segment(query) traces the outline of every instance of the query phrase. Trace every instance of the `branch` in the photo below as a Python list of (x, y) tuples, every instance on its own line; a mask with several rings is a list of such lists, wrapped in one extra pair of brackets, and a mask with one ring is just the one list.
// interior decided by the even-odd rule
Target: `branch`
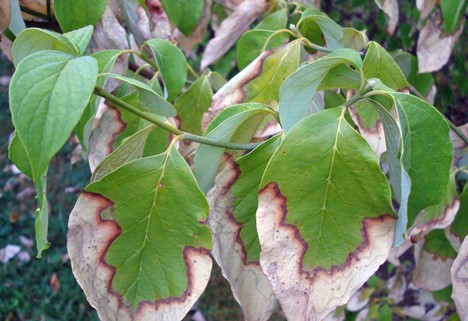
[(126, 110), (158, 126), (177, 136), (181, 140), (187, 140), (222, 148), (241, 150), (251, 150), (258, 146), (261, 143), (241, 144), (236, 144), (234, 143), (217, 141), (204, 137), (185, 132), (170, 124), (163, 121), (151, 114), (143, 112), (143, 111), (131, 105), (106, 91), (103, 88), (96, 86), (93, 93), (111, 102), (118, 107)]

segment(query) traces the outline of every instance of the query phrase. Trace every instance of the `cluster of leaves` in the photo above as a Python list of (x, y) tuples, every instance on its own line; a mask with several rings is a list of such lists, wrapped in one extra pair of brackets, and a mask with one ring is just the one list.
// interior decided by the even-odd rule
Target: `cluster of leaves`
[[(53, 27), (52, 12), (62, 33), (38, 28), (24, 28), (17, 0), (7, 2), (9, 22), (1, 28), (13, 44), (11, 56), (16, 68), (10, 87), (10, 106), (16, 133), (10, 144), (10, 160), (35, 183), (39, 208), (36, 214), (36, 237), (39, 256), (47, 247), (48, 211), (46, 177), (50, 161), (74, 131), (92, 170), (91, 182), (79, 198), (69, 218), (68, 249), (74, 274), (88, 299), (103, 320), (181, 320), (206, 287), (214, 258), (223, 271), (247, 320), (266, 320), (280, 304), (288, 320), (343, 320), (355, 311), (358, 319), (391, 318), (391, 313), (422, 319), (467, 318), (468, 205), (465, 193), (467, 129), (454, 127), (426, 100), (431, 88), (431, 76), (416, 71), (428, 71), (423, 48), (434, 48), (431, 42), (443, 43), (449, 54), (459, 33), (466, 2), (458, 0), (456, 10), (441, 0), (442, 32), (428, 19), (425, 28), (439, 32), (420, 33), (417, 58), (406, 53), (391, 54), (356, 28), (343, 28), (318, 9), (319, 3), (253, 0), (237, 1), (109, 1), (55, 1), (53, 9), (46, 1), (44, 20)], [(394, 32), (398, 12), (397, 1), (375, 1), (389, 18), (389, 31)], [(413, 252), (415, 271), (407, 276), (403, 253)], [(372, 277), (382, 265), (389, 275), (387, 284), (382, 285)], [(238, 73), (228, 81), (222, 77), (236, 73), (229, 50), (234, 44)], [(417, 2), (423, 16), (435, 9), (433, 5)], [(371, 298), (383, 290), (387, 298), (370, 305)], [(417, 299), (407, 302), (404, 294), (417, 288)], [(205, 42), (206, 30), (214, 30), (214, 37)], [(194, 54), (197, 47), (204, 49), (200, 59)], [(443, 301), (450, 292), (455, 304)]]

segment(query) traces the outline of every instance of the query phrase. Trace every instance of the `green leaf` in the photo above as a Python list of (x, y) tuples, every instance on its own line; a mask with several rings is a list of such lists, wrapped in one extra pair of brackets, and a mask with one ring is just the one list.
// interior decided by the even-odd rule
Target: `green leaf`
[(226, 166), (216, 177), (214, 187), (207, 196), (210, 207), (209, 223), (213, 236), (213, 247), (212, 254), (229, 282), (235, 298), (239, 302), (246, 320), (268, 320), (277, 305), (273, 291), (259, 264), (260, 245), (258, 239), (255, 216), (258, 203), (257, 191), (265, 168), (272, 155), (278, 146), (280, 141), (279, 136), (275, 136), (257, 147), (251, 152), (235, 161), (230, 160), (226, 162)]
[[(322, 82), (329, 73), (334, 76), (328, 78), (328, 83), (325, 84), (323, 89), (339, 84), (348, 84), (344, 87), (352, 88), (356, 88), (357, 83), (343, 81), (338, 79), (355, 79), (355, 75), (356, 71), (349, 68), (333, 69), (342, 64), (351, 65), (358, 70), (358, 75), (361, 68), (361, 59), (356, 51), (349, 49), (341, 49), (330, 55), (315, 61), (300, 68), (286, 79), (283, 84), (280, 91), (280, 99), (279, 112), (281, 124), (284, 130), (288, 131), (298, 122), (308, 115), (312, 113), (318, 112), (324, 108), (322, 103), (317, 104), (315, 100), (317, 91)], [(339, 70), (339, 74), (334, 72)], [(338, 75), (338, 77), (332, 77)]]
[[(267, 106), (257, 103), (246, 103), (244, 104), (236, 105), (226, 109), (222, 112), (213, 120), (213, 124), (220, 124), (218, 125), (210, 125), (205, 132), (205, 137), (219, 141), (225, 142), (244, 143), (250, 142), (252, 138), (265, 118), (272, 115), (272, 111)], [(194, 171), (198, 184), (205, 194), (211, 187), (217, 173), (222, 160), (225, 149), (204, 144), (200, 145), (195, 154), (194, 163), (195, 167)]]
[(434, 79), (431, 73), (418, 73), (418, 63), (417, 58), (409, 53), (401, 51), (403, 52), (399, 52), (393, 57), (395, 61), (399, 66), (409, 83), (415, 87), (422, 95), (427, 96), (429, 93), (431, 88), (434, 84)]
[(162, 116), (175, 116), (177, 113), (173, 106), (165, 100), (156, 92), (152, 88), (146, 84), (135, 79), (127, 77), (109, 73), (103, 73), (99, 75), (107, 78), (114, 78), (132, 85), (136, 87), (139, 105), (145, 110)]
[[(77, 125), (74, 130), (75, 133), (83, 149), (84, 154), (88, 152), (89, 139), (93, 126), (94, 118), (96, 114), (100, 100), (100, 96), (93, 95), (90, 100)], [(122, 50), (102, 50), (92, 55), (93, 58), (97, 60), (99, 73), (107, 73), (111, 72), (118, 57), (122, 54)], [(104, 87), (106, 82), (106, 78), (99, 77), (96, 82), (96, 86)]]
[(94, 28), (91, 26), (87, 26), (80, 29), (69, 32), (64, 34), (64, 36), (70, 40), (75, 46), (78, 50), (78, 54), (82, 55), (85, 53), (90, 41), (91, 40)]
[(152, 39), (145, 42), (145, 44), (150, 48), (155, 59), (160, 73), (164, 83), (164, 97), (169, 101), (173, 101), (183, 88), (187, 77), (187, 63), (185, 57), (179, 48), (167, 41), (160, 39)]
[(386, 85), (395, 90), (403, 89), (408, 87), (408, 83), (400, 68), (387, 51), (382, 46), (377, 43), (372, 41), (369, 45), (366, 55), (363, 62), (363, 71), (366, 78), (378, 78)]
[(420, 211), (429, 206), (434, 205), (441, 201), (445, 194), (450, 174), (450, 167), (453, 155), (453, 148), (450, 141), (449, 132), (449, 127), (443, 116), (433, 107), (426, 102), (418, 98), (408, 94), (398, 93), (392, 93), (397, 102), (397, 106), (404, 139), (404, 146), (405, 152), (402, 158), (402, 162), (410, 177), (412, 185), (408, 203), (408, 224), (412, 225), (416, 216)]
[(243, 69), (258, 57), (264, 50), (269, 50), (278, 47), (287, 41), (290, 36), (286, 33), (279, 33), (274, 36), (274, 31), (266, 30), (250, 30), (241, 37), (237, 43), (237, 64), (239, 69)]
[(468, 1), (464, 0), (441, 0), (440, 3), (443, 20), (442, 29), (443, 30), (448, 33), (452, 33), (457, 30), (464, 15), (467, 9)]
[(133, 35), (138, 46), (141, 46), (146, 40), (144, 32), (141, 31), (142, 27), (138, 23), (142, 18), (138, 15), (144, 14), (143, 18), (148, 18), (146, 11), (142, 12), (141, 10), (137, 13), (137, 9), (141, 7), (137, 0), (117, 0), (120, 9), (126, 26), (127, 26), (129, 32)]
[(73, 129), (79, 120), (93, 92), (98, 72), (96, 59), (89, 57), (76, 58), (64, 53), (53, 51), (41, 51), (27, 57), (19, 64), (12, 78), (10, 88), (10, 103), (12, 118), (17, 134), (22, 142), (31, 162), (31, 170), (33, 178), (36, 183), (47, 168), (51, 159), (67, 140)]
[[(390, 187), (379, 166), (377, 158), (366, 142), (345, 120), (346, 107), (337, 107), (311, 115), (300, 122), (290, 130), (268, 164), (260, 184), (259, 205), (257, 212), (257, 229), (261, 246), (260, 262), (288, 319), (293, 320), (307, 320), (304, 316), (321, 321), (338, 306), (347, 302), (387, 258), (393, 242), (395, 219), (391, 203)], [(324, 299), (333, 296), (332, 301)]]
[(343, 36), (343, 31), (341, 27), (335, 22), (326, 16), (321, 14), (314, 14), (308, 15), (306, 10), (297, 25), (298, 29), (303, 36), (307, 38), (313, 43), (320, 45), (325, 46), (330, 49), (336, 49), (343, 48), (342, 40)]
[(93, 173), (91, 178), (91, 182), (97, 181), (109, 173), (130, 161), (138, 159), (142, 157), (144, 152), (144, 148), (147, 141), (148, 137), (155, 128), (155, 126), (148, 126), (128, 138), (99, 164)]
[(39, 51), (50, 50), (55, 50), (77, 56), (80, 55), (78, 50), (72, 41), (65, 36), (51, 31), (34, 28), (27, 28), (20, 33), (13, 44), (12, 52), (13, 60), (16, 66), (27, 56)]
[(368, 41), (365, 31), (360, 31), (353, 28), (343, 28), (343, 47), (353, 49), (359, 52), (362, 51), (367, 47)]
[(203, 10), (204, 0), (161, 0), (164, 10), (168, 16), (170, 21), (185, 35), (189, 35), (198, 24), (202, 14)]
[[(157, 303), (174, 300), (185, 302), (187, 294), (194, 290), (191, 279), (199, 277), (190, 269), (195, 263), (190, 258), (192, 251), (206, 256), (211, 248), (211, 235), (208, 227), (202, 224), (208, 216), (208, 206), (207, 201), (198, 187), (189, 167), (183, 158), (172, 145), (166, 153), (133, 161), (120, 167), (87, 187), (87, 193), (95, 193), (112, 201), (114, 205), (112, 215), (121, 232), (109, 242), (107, 251), (102, 256), (103, 260), (115, 269), (111, 280), (106, 291), (112, 291), (122, 298), (124, 304), (136, 313), (145, 302)], [(206, 268), (211, 270), (211, 263)], [(186, 313), (191, 308), (187, 306)], [(164, 315), (162, 310), (158, 315)]]
[(55, 16), (63, 32), (67, 32), (82, 28), (90, 25), (94, 26), (99, 21), (105, 10), (109, 0), (54, 0), (54, 8)]
[(288, 19), (288, 13), (286, 8), (284, 8), (276, 11), (270, 14), (260, 21), (258, 25), (255, 26), (255, 29), (265, 30), (269, 30), (273, 31), (282, 29), (286, 28)]
[(202, 132), (201, 125), (203, 113), (207, 111), (211, 104), (211, 99), (213, 94), (208, 77), (202, 76), (195, 81), (175, 102), (174, 107), (177, 111), (181, 121), (180, 129), (191, 133), (200, 135)]
[(27, 176), (32, 178), (31, 166), (28, 154), (27, 153), (23, 144), (16, 133), (15, 133), (9, 145), (8, 152), (8, 158), (16, 165), (19, 170)]

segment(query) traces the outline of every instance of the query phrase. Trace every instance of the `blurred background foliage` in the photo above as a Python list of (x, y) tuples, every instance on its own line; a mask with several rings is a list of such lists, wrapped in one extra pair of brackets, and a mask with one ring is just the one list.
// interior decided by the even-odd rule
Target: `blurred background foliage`
[[(34, 238), (34, 217), (35, 204), (33, 183), (16, 171), (7, 157), (9, 140), (13, 131), (8, 106), (8, 82), (13, 72), (13, 65), (0, 53), (0, 245), (0, 250), (11, 244), (20, 245), (21, 253), (8, 262), (0, 264), (0, 320), (97, 320), (96, 313), (88, 304), (72, 274), (66, 248), (66, 237), (68, 216), (80, 192), (89, 180), (89, 171), (86, 162), (80, 159), (72, 165), (71, 160), (76, 143), (72, 140), (53, 161), (49, 175), (49, 199), (52, 199), (49, 238), (52, 245), (41, 260), (34, 259), (35, 253), (34, 245), (30, 243)], [(396, 55), (401, 49), (415, 55), (419, 29), (419, 12), (416, 7), (415, 0), (399, 1), (399, 22), (392, 37), (386, 30), (386, 19), (384, 14), (372, 1), (360, 0), (335, 0), (322, 2), (322, 10), (343, 27), (351, 27), (361, 30), (366, 29), (369, 39), (379, 42), (389, 51)], [(458, 126), (468, 122), (468, 82), (466, 78), (468, 66), (467, 54), (468, 50), (466, 32), (460, 36), (449, 61), (442, 69), (432, 74), (437, 91), (434, 101), (435, 106)], [(230, 291), (229, 286), (222, 276), (219, 269), (215, 267), (208, 287), (197, 306), (207, 321), (224, 320), (242, 320), (242, 314)], [(368, 283), (372, 293), (373, 306), (378, 320), (400, 320), (394, 313), (399, 307), (392, 307), (381, 283), (396, 275), (404, 275), (410, 279), (412, 259), (410, 254), (408, 264), (397, 269), (386, 263)], [(217, 62), (213, 69), (229, 77), (239, 72), (233, 63), (236, 53), (234, 48)], [(204, 47), (200, 45), (193, 62), (197, 65)], [(279, 310), (271, 320), (285, 320)], [(448, 300), (442, 289), (437, 295)], [(348, 319), (353, 320), (356, 315), (350, 312)], [(224, 10), (218, 6), (216, 10)]]

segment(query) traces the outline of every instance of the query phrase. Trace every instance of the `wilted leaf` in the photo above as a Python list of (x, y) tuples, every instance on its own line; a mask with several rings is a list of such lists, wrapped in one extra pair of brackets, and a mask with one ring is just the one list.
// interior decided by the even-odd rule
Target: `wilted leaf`
[(151, 38), (149, 26), (150, 22), (146, 12), (140, 5), (137, 0), (117, 0), (124, 20), (128, 30), (133, 36), (137, 46), (141, 46), (145, 41)]
[(149, 0), (144, 2), (147, 8), (152, 24), (153, 24), (151, 32), (151, 38), (171, 39), (173, 35), (172, 34), (172, 27), (167, 14), (164, 10), (160, 0)]
[(211, 248), (211, 235), (207, 226), (203, 224), (208, 215), (208, 205), (195, 180), (188, 165), (172, 145), (166, 153), (133, 161), (122, 166), (87, 187), (86, 192), (81, 195), (70, 217), (68, 239), (68, 249), (74, 274), (92, 306), (96, 308), (101, 320), (181, 320), (190, 309), (207, 285), (212, 265), (208, 252)]
[(391, 202), (390, 188), (374, 154), (363, 138), (354, 131), (344, 118), (345, 108), (341, 107), (327, 110), (311, 115), (300, 122), (288, 133), (270, 161), (262, 179), (259, 195), (259, 207), (257, 211), (257, 228), (261, 245), (260, 262), (288, 319), (293, 320), (322, 320), (339, 306), (347, 302), (387, 258), (393, 241), (395, 224)]
[(54, 6), (55, 16), (59, 23), (60, 27), (63, 32), (67, 32), (81, 28), (90, 25), (94, 26), (101, 17), (105, 10), (108, 2), (108, 0), (54, 0)]
[(451, 281), (450, 269), (457, 254), (445, 236), (443, 230), (439, 229), (431, 232), (425, 237), (423, 242), (420, 242), (416, 245), (415, 252), (416, 267), (412, 281), (417, 287), (431, 291), (438, 291), (450, 285)]
[(419, 63), (419, 71), (420, 73), (437, 71), (443, 67), (448, 61), (456, 41), (462, 32), (463, 28), (463, 23), (457, 30), (450, 34), (445, 34), (440, 28), (440, 15), (436, 14), (432, 14), (428, 19), (425, 26), (420, 32), (417, 47), (417, 55)]
[(257, 190), (264, 170), (268, 161), (278, 145), (280, 139), (276, 137), (264, 143), (248, 154), (234, 162), (232, 160), (228, 161), (226, 167), (217, 176), (214, 187), (210, 191), (207, 196), (210, 206), (210, 226), (213, 236), (213, 249), (212, 254), (231, 285), (235, 297), (242, 309), (246, 320), (257, 321), (268, 320), (277, 305), (273, 291), (259, 264), (260, 245), (257, 237), (255, 215), (258, 203)]
[(452, 282), (453, 286), (453, 290), (452, 297), (456, 305), (457, 311), (463, 321), (468, 318), (468, 237), (465, 238), (460, 248), (460, 250), (452, 266), (451, 271)]
[(241, 35), (247, 30), (252, 22), (262, 13), (267, 10), (268, 6), (265, 0), (245, 0), (238, 6), (232, 15), (225, 19), (219, 28), (215, 33), (215, 37), (210, 40), (204, 52), (200, 69), (204, 69), (224, 55), (236, 42)]
[(387, 28), (390, 35), (393, 35), (394, 32), (398, 23), (399, 17), (399, 15), (398, 0), (374, 0), (375, 2), (378, 6), (385, 14), (387, 18), (387, 22), (388, 26)]
[(121, 50), (128, 49), (129, 45), (126, 36), (126, 31), (119, 22), (117, 18), (110, 8), (111, 7), (107, 7), (103, 14), (101, 18), (96, 24), (95, 29), (93, 35), (93, 43), (91, 47), (92, 52), (96, 52), (101, 51), (106, 49), (111, 50), (119, 49)]

